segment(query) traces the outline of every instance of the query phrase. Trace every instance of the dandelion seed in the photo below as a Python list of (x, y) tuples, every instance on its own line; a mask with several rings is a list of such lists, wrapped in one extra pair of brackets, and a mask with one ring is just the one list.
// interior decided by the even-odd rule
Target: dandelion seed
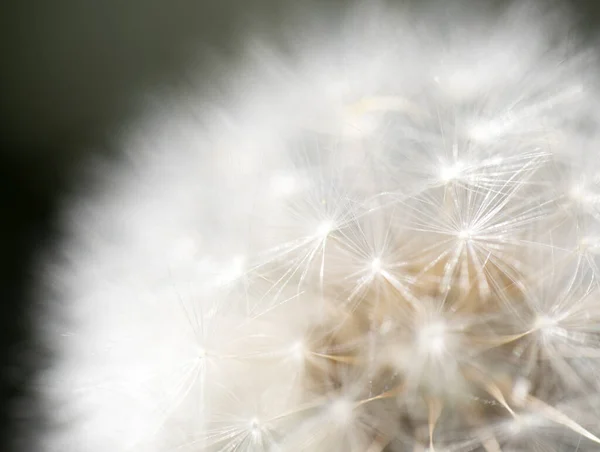
[(462, 240), (469, 240), (473, 237), (474, 233), (471, 229), (464, 229), (466, 230), (461, 230), (458, 235), (458, 237)]
[(435, 356), (439, 355), (444, 351), (447, 338), (446, 337), (446, 326), (441, 322), (436, 322), (424, 326), (419, 332), (418, 340), (421, 349)]
[(327, 237), (329, 234), (333, 229), (333, 223), (330, 221), (325, 221), (319, 225), (316, 231), (316, 236), (319, 237)]
[(531, 390), (531, 382), (524, 378), (518, 378), (515, 383), (512, 392), (511, 397), (514, 403), (519, 406), (522, 406), (525, 402)]
[(291, 357), (296, 361), (302, 362), (304, 360), (306, 353), (306, 348), (305, 344), (301, 341), (297, 341), (291, 346), (290, 351)]
[(370, 266), (372, 274), (379, 274), (382, 269), (382, 263), (380, 258), (374, 258)]
[(440, 172), (440, 177), (443, 182), (449, 182), (459, 178), (465, 166), (462, 162), (457, 162), (451, 165), (441, 167)]
[(335, 423), (341, 426), (347, 426), (351, 424), (353, 420), (354, 405), (352, 401), (345, 399), (341, 398), (336, 400), (331, 403), (330, 410), (331, 416)]

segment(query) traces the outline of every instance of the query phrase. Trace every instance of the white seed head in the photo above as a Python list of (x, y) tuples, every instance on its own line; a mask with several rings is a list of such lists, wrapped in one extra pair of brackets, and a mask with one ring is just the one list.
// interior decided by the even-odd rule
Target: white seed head
[(598, 259), (600, 224), (600, 118), (596, 55), (571, 35), (564, 13), (529, 1), (489, 10), (478, 2), (439, 2), (414, 8), (363, 2), (334, 15), (324, 6), (288, 17), (284, 33), (258, 45), (250, 35), (240, 63), (199, 91), (220, 96), (185, 93), (185, 102), (167, 100), (137, 123), (124, 145), (127, 157), (101, 177), (94, 190), (73, 201), (65, 216), (65, 238), (46, 264), (39, 338), (53, 349), (53, 363), (39, 375), (40, 405), (52, 423), (32, 450), (75, 452), (271, 452), (530, 451), (600, 450), (600, 263)]

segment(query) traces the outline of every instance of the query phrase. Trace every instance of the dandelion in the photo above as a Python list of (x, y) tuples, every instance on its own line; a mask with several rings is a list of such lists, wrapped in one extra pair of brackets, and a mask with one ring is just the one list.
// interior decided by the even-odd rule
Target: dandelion
[[(539, 4), (514, 5), (490, 17), (483, 12), (440, 4), (430, 10), (359, 4), (321, 28), (305, 16), (289, 32), (287, 55), (252, 45), (242, 67), (232, 70), (227, 108), (198, 106), (164, 104), (126, 144), (129, 156), (102, 178), (99, 190), (74, 201), (66, 219), (66, 239), (46, 268), (52, 291), (46, 292), (42, 336), (55, 350), (54, 364), (39, 377), (40, 401), (54, 424), (41, 440), (41, 450), (138, 452), (288, 451), (425, 452), (591, 451), (600, 449), (600, 302), (598, 145), (600, 138), (594, 58), (565, 32), (560, 14)], [(309, 34), (327, 38), (316, 44)]]

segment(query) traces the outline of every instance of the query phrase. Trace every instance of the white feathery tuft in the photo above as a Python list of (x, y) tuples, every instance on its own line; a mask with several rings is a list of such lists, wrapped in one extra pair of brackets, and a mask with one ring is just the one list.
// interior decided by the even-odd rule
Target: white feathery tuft
[(241, 66), (231, 69), (222, 106), (209, 105), (202, 94), (161, 102), (124, 141), (125, 157), (102, 175), (99, 189), (71, 202), (65, 223), (66, 237), (46, 269), (42, 338), (54, 351), (53, 365), (39, 377), (40, 399), (52, 425), (40, 440), (40, 450), (71, 452), (262, 452), (289, 451), (342, 452), (592, 451), (600, 449), (600, 131), (597, 59), (569, 33), (563, 13), (529, 1), (489, 12), (441, 3), (430, 9), (358, 4), (342, 14), (319, 21), (321, 7), (290, 20), (281, 47), (252, 41)]

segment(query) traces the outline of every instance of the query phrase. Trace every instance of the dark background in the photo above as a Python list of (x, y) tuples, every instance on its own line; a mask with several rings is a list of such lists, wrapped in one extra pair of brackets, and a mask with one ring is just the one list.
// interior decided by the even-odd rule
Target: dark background
[[(28, 355), (33, 361), (41, 359), (31, 352), (30, 341), (32, 329), (29, 317), (33, 300), (30, 292), (35, 276), (33, 257), (59, 237), (54, 222), (59, 195), (77, 191), (77, 186), (69, 183), (78, 170), (81, 158), (95, 152), (106, 154), (114, 153), (109, 140), (139, 109), (145, 93), (153, 88), (180, 82), (201, 49), (210, 49), (218, 54), (234, 56), (239, 46), (238, 33), (247, 22), (248, 11), (263, 26), (275, 25), (288, 0), (4, 0), (0, 6), (0, 417), (0, 450), (7, 450), (23, 425), (35, 419), (34, 414), (20, 402), (35, 367), (22, 365)], [(600, 17), (600, 0), (569, 2), (578, 14), (580, 31), (593, 35)]]

